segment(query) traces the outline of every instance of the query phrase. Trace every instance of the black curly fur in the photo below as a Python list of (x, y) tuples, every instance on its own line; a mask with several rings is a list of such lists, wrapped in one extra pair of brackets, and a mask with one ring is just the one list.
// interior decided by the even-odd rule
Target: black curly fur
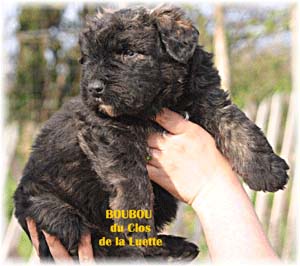
[[(212, 56), (197, 45), (198, 33), (189, 20), (185, 19), (181, 10), (173, 7), (161, 7), (151, 12), (143, 8), (121, 10), (114, 13), (90, 18), (80, 35), (80, 43), (82, 58), (81, 96), (71, 100), (45, 124), (36, 140), (29, 160), (26, 166), (20, 183), (15, 193), (16, 216), (24, 229), (28, 233), (25, 217), (31, 217), (36, 221), (40, 238), (40, 254), (42, 258), (52, 258), (41, 231), (43, 229), (59, 238), (72, 255), (76, 256), (78, 243), (81, 235), (87, 230), (91, 231), (95, 256), (99, 258), (108, 257), (141, 257), (172, 258), (176, 260), (193, 259), (198, 253), (197, 247), (181, 238), (170, 236), (160, 236), (165, 244), (162, 248), (114, 247), (99, 247), (97, 243), (102, 236), (112, 238), (118, 235), (123, 238), (128, 236), (128, 232), (113, 234), (108, 231), (112, 221), (105, 219), (105, 209), (143, 209), (154, 210), (154, 219), (135, 220), (137, 223), (152, 226), (152, 232), (143, 234), (137, 233), (131, 236), (138, 238), (154, 237), (164, 226), (175, 218), (177, 206), (176, 199), (155, 183), (150, 182), (146, 168), (147, 147), (146, 142), (149, 133), (162, 130), (151, 119), (165, 107), (180, 113), (186, 111), (190, 114), (190, 120), (202, 126), (215, 138), (218, 148), (230, 161), (234, 169), (253, 190), (274, 191), (283, 188), (288, 179), (286, 172), (288, 167), (284, 160), (274, 154), (272, 149), (260, 129), (248, 119), (242, 111), (232, 104), (228, 96), (220, 87), (220, 78), (212, 62)], [(122, 220), (125, 227), (129, 220)]]

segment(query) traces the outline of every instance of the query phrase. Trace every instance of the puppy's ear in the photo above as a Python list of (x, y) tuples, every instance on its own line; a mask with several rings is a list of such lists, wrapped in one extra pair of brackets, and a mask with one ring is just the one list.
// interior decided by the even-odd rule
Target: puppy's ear
[(150, 14), (156, 25), (160, 34), (161, 40), (165, 46), (166, 50), (172, 58), (182, 63), (186, 63), (191, 58), (194, 53), (197, 44), (199, 33), (189, 20), (184, 18), (184, 14), (182, 10), (178, 8), (170, 6), (162, 6), (153, 10)]
[(89, 31), (87, 28), (81, 31), (79, 35), (79, 44), (80, 48), (81, 56), (78, 61), (81, 64), (83, 64), (85, 60), (85, 57), (88, 53), (89, 55), (88, 35)]

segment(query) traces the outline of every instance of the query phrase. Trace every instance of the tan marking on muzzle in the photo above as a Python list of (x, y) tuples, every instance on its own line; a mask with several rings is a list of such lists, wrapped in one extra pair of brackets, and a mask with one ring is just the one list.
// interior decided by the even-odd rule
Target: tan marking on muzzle
[(112, 106), (110, 105), (101, 104), (100, 106), (99, 104), (99, 110), (104, 112), (108, 115), (112, 117), (116, 116), (115, 115), (114, 111)]

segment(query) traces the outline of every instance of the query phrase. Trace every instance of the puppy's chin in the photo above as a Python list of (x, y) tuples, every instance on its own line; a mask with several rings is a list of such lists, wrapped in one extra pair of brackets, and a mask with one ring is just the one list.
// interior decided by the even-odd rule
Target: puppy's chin
[(104, 104), (100, 104), (98, 108), (100, 112), (102, 112), (111, 117), (116, 117), (117, 115), (112, 106), (110, 105)]

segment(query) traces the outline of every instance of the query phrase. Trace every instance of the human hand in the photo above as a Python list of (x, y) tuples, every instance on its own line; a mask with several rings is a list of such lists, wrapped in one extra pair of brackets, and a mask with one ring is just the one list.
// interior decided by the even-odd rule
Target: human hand
[(164, 110), (162, 114), (156, 117), (156, 122), (168, 131), (168, 134), (153, 134), (149, 137), (148, 142), (152, 158), (147, 165), (149, 177), (176, 197), (181, 200), (192, 205), (200, 220), (205, 235), (212, 261), (217, 262), (243, 262), (256, 261), (279, 262), (278, 258), (270, 245), (261, 225), (258, 220), (251, 202), (242, 187), (236, 175), (231, 168), (229, 163), (217, 149), (213, 138), (201, 127), (189, 121), (184, 120), (180, 115), (169, 110)]
[(195, 198), (200, 194), (204, 194), (204, 192), (211, 189), (218, 183), (220, 178), (227, 176), (232, 176), (232, 170), (229, 163), (218, 150), (215, 144), (213, 137), (206, 131), (198, 125), (186, 120), (178, 114), (165, 108), (162, 113), (156, 117), (156, 122), (166, 129), (169, 133), (164, 135), (157, 133), (151, 135), (148, 139), (148, 143), (152, 159), (148, 161), (147, 168), (150, 179), (157, 183), (179, 199), (191, 205)]
[[(44, 231), (43, 232), (51, 254), (55, 262), (73, 262), (72, 258), (66, 249), (59, 240), (54, 236), (50, 235)], [(79, 262), (83, 263), (84, 262), (91, 262), (94, 260), (93, 255), (93, 251), (91, 243), (91, 237), (90, 233), (89, 233), (82, 236), (81, 241), (79, 244), (78, 250)], [(36, 224), (32, 218), (28, 218), (26, 219), (29, 232), (31, 237), (32, 243), (37, 253), (39, 253), (39, 244), (38, 235), (36, 227)]]

